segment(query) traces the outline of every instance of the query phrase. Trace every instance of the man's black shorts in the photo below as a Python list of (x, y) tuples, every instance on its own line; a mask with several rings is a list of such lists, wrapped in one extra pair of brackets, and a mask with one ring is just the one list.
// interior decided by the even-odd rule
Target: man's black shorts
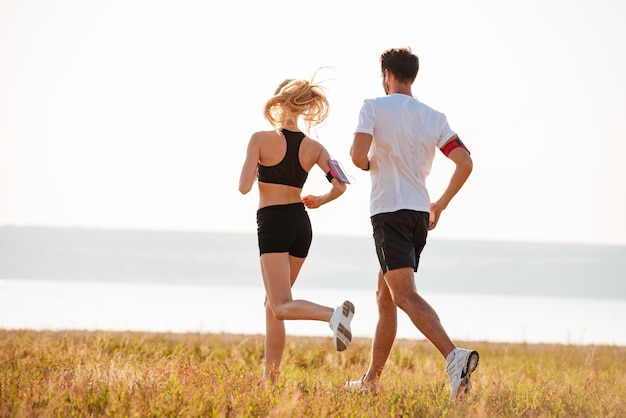
[(383, 213), (372, 216), (371, 219), (375, 244), (380, 266), (383, 272), (404, 267), (411, 267), (417, 272), (420, 255), (426, 243), (429, 221), (429, 213), (411, 210), (400, 210), (395, 212)]

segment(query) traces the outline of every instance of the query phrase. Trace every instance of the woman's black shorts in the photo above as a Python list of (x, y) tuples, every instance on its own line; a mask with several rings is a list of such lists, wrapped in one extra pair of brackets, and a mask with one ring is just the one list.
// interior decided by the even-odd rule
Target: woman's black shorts
[(312, 230), (310, 220), (305, 208), (304, 204), (299, 202), (291, 204), (270, 206), (262, 208), (257, 211), (257, 232), (260, 255), (266, 253), (287, 252), (291, 255), (296, 257), (303, 258), (307, 257), (312, 240)]
[(380, 266), (383, 272), (404, 267), (413, 267), (414, 271), (417, 271), (420, 255), (426, 243), (429, 221), (429, 213), (411, 210), (400, 210), (395, 212), (377, 214), (371, 217), (374, 239)]

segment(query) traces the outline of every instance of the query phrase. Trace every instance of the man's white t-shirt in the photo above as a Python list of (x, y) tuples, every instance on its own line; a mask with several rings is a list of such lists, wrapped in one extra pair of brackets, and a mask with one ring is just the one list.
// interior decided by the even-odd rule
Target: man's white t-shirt
[(355, 132), (371, 134), (373, 139), (369, 154), (371, 177), (370, 216), (405, 209), (430, 212), (430, 199), (425, 183), (427, 177), (430, 172), (437, 148), (443, 147), (455, 134), (451, 129), (444, 114), (433, 109), (413, 97), (403, 94), (395, 93), (387, 96), (365, 100), (360, 111), (358, 125)]

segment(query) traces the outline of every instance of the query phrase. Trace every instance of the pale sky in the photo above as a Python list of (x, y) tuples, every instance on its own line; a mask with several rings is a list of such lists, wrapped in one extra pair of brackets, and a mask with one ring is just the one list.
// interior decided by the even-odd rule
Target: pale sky
[[(369, 216), (369, 175), (351, 166), (349, 149), (362, 100), (381, 95), (378, 55), (386, 48), (410, 45), (422, 64), (412, 92), (421, 100), (446, 114), (451, 125), (473, 153), (474, 173), (443, 215), (431, 238), (572, 243), (626, 244), (626, 117), (626, 2), (620, 1), (417, 1), (381, 2), (363, 1), (156, 1), (152, 0), (88, 1), (0, 0), (0, 225), (256, 232), (257, 189), (244, 197), (238, 193), (238, 179), (248, 140), (254, 131), (271, 129), (261, 114), (265, 102), (283, 78), (309, 78), (319, 66), (332, 66), (333, 83), (328, 83), (331, 117), (315, 134), (355, 180), (340, 200), (310, 212), (315, 235), (371, 235)], [(433, 199), (443, 190), (453, 167), (440, 153), (428, 181)], [(303, 193), (322, 194), (329, 188), (322, 171), (314, 168)]]

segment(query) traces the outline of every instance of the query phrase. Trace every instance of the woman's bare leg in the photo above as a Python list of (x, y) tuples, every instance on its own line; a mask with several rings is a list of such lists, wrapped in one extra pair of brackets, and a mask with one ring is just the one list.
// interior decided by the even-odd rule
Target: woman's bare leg
[(265, 368), (263, 377), (271, 383), (275, 382), (278, 376), (286, 339), (284, 321), (275, 318), (268, 301), (266, 297), (265, 304), (266, 330), (265, 339)]
[(266, 293), (265, 307), (266, 321), (265, 352), (265, 366), (264, 379), (274, 382), (278, 376), (285, 343), (285, 329), (283, 320), (287, 319), (294, 320), (300, 319), (319, 320), (328, 322), (334, 311), (332, 308), (323, 306), (304, 300), (293, 300), (291, 290), (305, 259), (290, 256), (286, 253), (269, 253), (261, 255), (261, 267)]
[[(291, 257), (286, 253), (266, 253), (261, 256), (261, 268), (267, 297), (275, 318), (283, 320), (316, 320), (328, 322), (334, 312), (333, 308), (328, 307), (304, 300), (293, 300), (291, 291), (291, 287), (305, 259), (295, 257)], [(295, 274), (290, 274), (293, 269)]]

